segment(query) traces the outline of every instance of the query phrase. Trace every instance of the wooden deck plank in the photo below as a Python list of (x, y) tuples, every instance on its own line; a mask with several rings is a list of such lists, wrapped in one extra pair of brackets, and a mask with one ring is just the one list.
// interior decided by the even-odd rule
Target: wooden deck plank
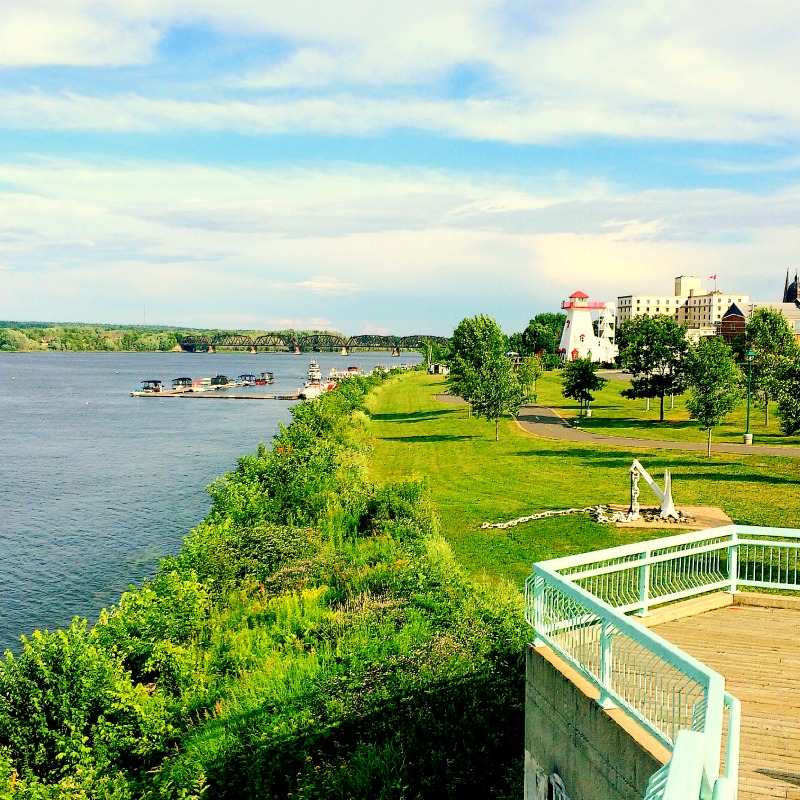
[(782, 798), (786, 800), (800, 800), (800, 636), (800, 610), (735, 605), (655, 626), (656, 632), (724, 676), (727, 690), (740, 699), (742, 706), (740, 777), (739, 800), (761, 800), (765, 798)]

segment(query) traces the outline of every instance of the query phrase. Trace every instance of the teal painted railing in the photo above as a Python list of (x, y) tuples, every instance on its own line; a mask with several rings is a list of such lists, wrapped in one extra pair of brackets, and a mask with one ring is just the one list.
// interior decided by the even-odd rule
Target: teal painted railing
[[(766, 587), (800, 591), (800, 530), (731, 525), (537, 563), (525, 584), (525, 615), (534, 630), (534, 644), (550, 646), (598, 688), (600, 705), (620, 707), (673, 753), (670, 762), (652, 777), (646, 800), (735, 800), (737, 794), (739, 749), (739, 702), (725, 691), (722, 676), (626, 616), (631, 613), (646, 615), (656, 606), (720, 590), (734, 592), (743, 587)], [(727, 737), (726, 761), (720, 770), (720, 755), (727, 708)]]

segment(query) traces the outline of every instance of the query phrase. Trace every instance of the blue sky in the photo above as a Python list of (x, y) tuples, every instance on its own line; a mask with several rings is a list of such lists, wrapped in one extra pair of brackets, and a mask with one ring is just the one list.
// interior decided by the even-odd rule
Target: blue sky
[(677, 274), (718, 275), (719, 289), (778, 301), (786, 270), (800, 266), (800, 101), (799, 3), (679, 2), (446, 0), (395, 4), (349, 0), (237, 5), (221, 0), (0, 0), (0, 318), (132, 323), (150, 323), (233, 328), (322, 327), (348, 332), (449, 333), (463, 316), (488, 312), (510, 333), (579, 288), (602, 301), (627, 293), (668, 293)]

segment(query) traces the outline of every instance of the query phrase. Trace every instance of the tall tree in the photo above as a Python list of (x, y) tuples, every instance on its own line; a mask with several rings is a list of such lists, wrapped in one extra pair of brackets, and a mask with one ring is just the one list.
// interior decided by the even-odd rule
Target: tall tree
[(494, 319), (483, 315), (462, 320), (455, 330), (450, 345), (449, 365), (451, 370), (448, 379), (451, 389), (469, 402), (477, 416), (495, 421), (495, 439), (499, 440), (499, 418), (505, 413), (517, 414), (522, 402), (522, 388), (514, 372), (510, 359), (506, 356), (507, 340)]
[(800, 432), (800, 359), (780, 358), (776, 364), (776, 377), (779, 384), (779, 388), (775, 397), (777, 401), (777, 411), (780, 421), (781, 430), (786, 435), (794, 435)]
[(743, 396), (743, 377), (730, 348), (721, 336), (702, 337), (697, 346), (691, 349), (686, 360), (688, 368), (690, 395), (687, 405), (691, 418), (697, 420), (703, 429), (708, 431), (707, 446), (707, 456), (711, 456), (711, 441), (712, 431), (735, 407)]
[(685, 357), (688, 349), (685, 325), (680, 325), (671, 317), (664, 315), (640, 316), (627, 320), (618, 328), (617, 339), (620, 350), (619, 358), (621, 365), (632, 373), (631, 387), (622, 391), (622, 395), (630, 399), (655, 398), (660, 399), (660, 421), (664, 421), (664, 399), (667, 394), (682, 394), (686, 387)]
[(524, 331), (512, 335), (509, 340), (511, 349), (523, 356), (533, 355), (537, 353), (552, 354), (556, 353), (566, 318), (566, 314), (558, 313), (544, 312), (534, 316)]
[(800, 354), (797, 341), (784, 316), (778, 311), (766, 308), (759, 308), (754, 311), (746, 326), (745, 332), (747, 344), (755, 353), (752, 363), (753, 386), (759, 403), (763, 406), (765, 414), (765, 425), (769, 425), (769, 401), (776, 399), (782, 389), (782, 383), (780, 365), (784, 359), (796, 359)]
[(600, 365), (587, 358), (565, 362), (562, 374), (562, 394), (565, 398), (578, 400), (580, 404), (580, 415), (583, 416), (584, 410), (594, 398), (593, 392), (599, 391), (607, 383), (607, 379), (596, 374)]
[(536, 384), (543, 372), (542, 360), (536, 355), (524, 357), (517, 371), (517, 377), (522, 388), (523, 394), (523, 399), (526, 401), (532, 399), (536, 391)]

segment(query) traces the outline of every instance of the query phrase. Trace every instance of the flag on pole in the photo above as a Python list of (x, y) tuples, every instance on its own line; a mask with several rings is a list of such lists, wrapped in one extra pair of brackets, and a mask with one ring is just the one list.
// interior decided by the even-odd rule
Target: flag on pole
[(717, 280), (717, 275), (715, 274), (710, 276), (709, 275), (709, 279)]

